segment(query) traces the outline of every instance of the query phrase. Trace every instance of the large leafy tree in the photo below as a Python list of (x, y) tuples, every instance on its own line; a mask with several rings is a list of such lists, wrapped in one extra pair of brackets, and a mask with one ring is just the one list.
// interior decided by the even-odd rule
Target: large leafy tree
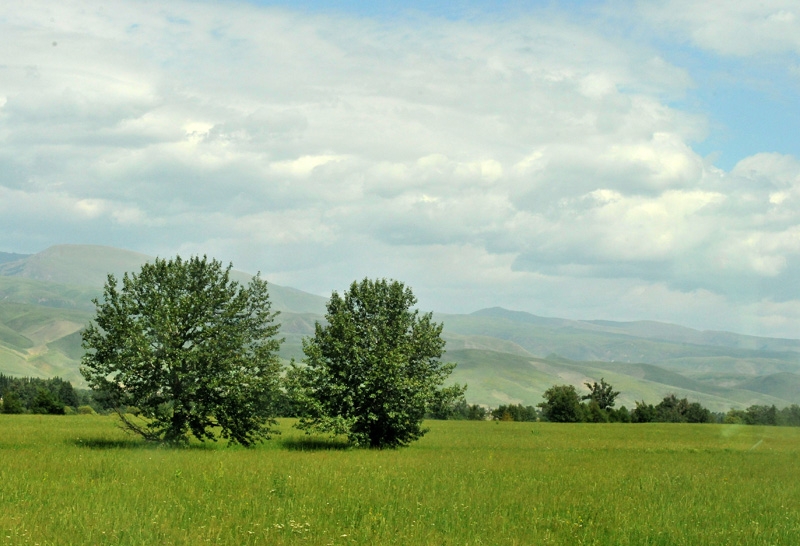
[(434, 322), (430, 313), (420, 315), (418, 311), (411, 309), (417, 301), (410, 288), (397, 281), (365, 279), (355, 283), (341, 296), (335, 291), (327, 304), (326, 325), (317, 323), (314, 336), (303, 341), (305, 367), (294, 366), (289, 375), (289, 383), (303, 407), (305, 416), (298, 423), (299, 428), (311, 431), (346, 435), (353, 444), (374, 447), (396, 447), (405, 445), (421, 437), (427, 431), (420, 426), (428, 408), (448, 403), (442, 397), (457, 399), (461, 397), (466, 387), (454, 386), (441, 388), (456, 364), (440, 361), (445, 344), (441, 337), (442, 325)]
[[(268, 438), (275, 423), (271, 406), (279, 387), (281, 368), (277, 353), (281, 342), (268, 294), (267, 283), (256, 276), (246, 286), (230, 279), (231, 265), (223, 269), (220, 262), (202, 257), (183, 260), (179, 257), (169, 260), (159, 259), (143, 266), (138, 274), (125, 274), (120, 287), (114, 276), (109, 275), (102, 301), (94, 300), (97, 310), (95, 321), (82, 333), (85, 352), (80, 370), (88, 382), (119, 414), (124, 427), (150, 440), (178, 443), (187, 442), (190, 433), (200, 440), (216, 439), (213, 429), (218, 426), (222, 437), (246, 445)], [(124, 413), (125, 406), (136, 406), (144, 419), (134, 419)]]

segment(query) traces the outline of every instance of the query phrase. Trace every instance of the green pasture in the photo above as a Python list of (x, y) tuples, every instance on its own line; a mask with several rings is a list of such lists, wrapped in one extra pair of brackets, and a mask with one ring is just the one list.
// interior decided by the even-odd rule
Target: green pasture
[(181, 449), (157, 448), (125, 435), (111, 417), (0, 415), (0, 545), (141, 544), (521, 544), (696, 545), (800, 545), (800, 428), (670, 424), (625, 425), (471, 422), (429, 422), (430, 433), (408, 448), (396, 450), (353, 450), (334, 440), (306, 437), (281, 421), (281, 435), (255, 449), (227, 448), (222, 444), (196, 445)]

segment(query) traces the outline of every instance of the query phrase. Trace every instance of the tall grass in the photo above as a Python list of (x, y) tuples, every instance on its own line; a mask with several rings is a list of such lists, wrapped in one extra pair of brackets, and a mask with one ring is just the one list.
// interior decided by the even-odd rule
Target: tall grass
[(405, 450), (349, 450), (343, 443), (320, 438), (309, 439), (282, 422), (283, 434), (254, 450), (198, 445), (183, 449), (156, 448), (129, 437), (115, 427), (113, 418), (98, 416), (0, 416), (0, 544), (379, 544), (710, 544), (800, 544), (800, 486), (797, 482), (800, 428), (707, 425), (566, 425), (539, 423), (430, 422), (431, 433)]

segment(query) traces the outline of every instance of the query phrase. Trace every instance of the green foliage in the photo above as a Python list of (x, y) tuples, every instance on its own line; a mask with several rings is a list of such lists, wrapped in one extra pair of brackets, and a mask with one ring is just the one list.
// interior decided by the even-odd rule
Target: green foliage
[(787, 407), (780, 410), (778, 417), (779, 419), (779, 424), (785, 426), (800, 426), (800, 407), (796, 404)]
[(691, 402), (689, 405), (684, 415), (687, 423), (709, 423), (713, 421), (712, 415), (710, 411), (702, 406), (699, 402)]
[(745, 413), (745, 420), (746, 424), (755, 425), (769, 425), (774, 426), (778, 424), (778, 413), (777, 409), (774, 405), (770, 406), (762, 405), (753, 405), (748, 407)]
[(70, 382), (57, 377), (48, 379), (21, 377), (12, 377), (0, 374), (0, 398), (9, 398), (9, 410), (4, 413), (23, 413), (27, 411), (40, 414), (64, 414), (64, 407), (74, 407), (78, 405), (78, 397)]
[(435, 403), (440, 407), (462, 396), (465, 388), (457, 385), (446, 389), (441, 388), (456, 364), (441, 362), (445, 342), (441, 337), (442, 325), (433, 322), (430, 313), (421, 315), (411, 309), (417, 301), (411, 290), (398, 281), (364, 279), (361, 283), (354, 282), (342, 297), (334, 291), (327, 305), (326, 325), (316, 324), (314, 336), (303, 341), (305, 367), (293, 366), (288, 375), (288, 382), (303, 410), (303, 417), (297, 426), (303, 430), (346, 435), (353, 444), (378, 448), (403, 446), (423, 436), (422, 419)]
[(557, 385), (548, 389), (543, 396), (545, 400), (538, 405), (541, 409), (543, 418), (548, 421), (555, 422), (579, 422), (583, 421), (583, 409), (577, 391), (573, 385)]
[(725, 415), (723, 422), (725, 424), (746, 424), (746, 412), (742, 410), (734, 409), (730, 409)]
[(588, 382), (584, 385), (589, 388), (590, 393), (581, 397), (582, 400), (589, 400), (597, 405), (600, 410), (605, 410), (611, 408), (615, 405), (615, 400), (620, 393), (619, 391), (614, 391), (611, 385), (605, 382), (604, 378), (601, 378), (601, 382), (597, 383), (596, 381), (590, 383)]
[(56, 397), (48, 390), (40, 388), (33, 400), (30, 407), (31, 412), (35, 414), (41, 414), (62, 415), (65, 413), (64, 404), (60, 403)]
[(464, 396), (466, 386), (456, 385), (436, 390), (428, 406), (427, 418), (442, 420), (463, 419), (469, 419), (469, 407)]
[(467, 407), (466, 420), (473, 420), (482, 421), (486, 419), (489, 412), (484, 407), (477, 404), (472, 404)]
[(538, 421), (538, 413), (535, 407), (531, 406), (524, 406), (521, 404), (514, 404), (512, 405), (502, 405), (492, 411), (491, 413), (493, 420), (504, 421), (514, 421), (521, 422)]
[(714, 417), (710, 411), (697, 402), (690, 403), (686, 398), (678, 399), (673, 393), (664, 397), (659, 404), (655, 406), (636, 401), (636, 407), (631, 414), (631, 421), (635, 423), (660, 422), (687, 423), (709, 423), (714, 421)]
[(626, 423), (630, 423), (632, 418), (630, 413), (626, 406), (622, 405), (619, 409), (615, 410), (611, 409), (609, 412), (609, 420), (612, 422)]
[(22, 401), (16, 391), (12, 390), (6, 390), (2, 396), (2, 413), (9, 414), (22, 414), (25, 410)]
[(636, 423), (645, 423), (654, 422), (656, 419), (656, 412), (655, 407), (651, 404), (647, 404), (643, 401), (636, 401), (636, 406), (631, 413), (631, 422)]
[[(81, 370), (88, 384), (99, 393), (105, 404), (114, 407), (126, 428), (150, 440), (185, 444), (190, 434), (201, 440), (214, 439), (213, 427), (219, 427), (221, 436), (247, 446), (269, 437), (274, 422), (272, 405), (280, 381), (280, 362), (276, 355), (281, 341), (276, 338), (279, 327), (274, 321), (277, 314), (272, 312), (266, 282), (255, 276), (246, 287), (230, 279), (231, 265), (224, 269), (218, 261), (195, 257), (185, 261), (178, 257), (173, 260), (158, 259), (143, 266), (138, 274), (124, 274), (120, 290), (113, 275), (108, 276), (102, 302), (95, 300), (97, 311), (95, 321), (83, 333), (84, 355)], [(143, 420), (130, 419), (124, 412), (125, 406), (136, 406), (142, 411)]]
[(601, 408), (598, 402), (594, 400), (591, 400), (588, 405), (584, 405), (584, 421), (592, 423), (605, 423), (610, 421), (609, 414), (605, 409)]

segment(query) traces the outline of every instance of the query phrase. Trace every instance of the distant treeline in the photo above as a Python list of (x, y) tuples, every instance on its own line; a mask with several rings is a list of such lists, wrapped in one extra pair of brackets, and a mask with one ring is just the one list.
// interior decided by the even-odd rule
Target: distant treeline
[(428, 414), (429, 419), (466, 419), (508, 421), (535, 421), (597, 423), (637, 423), (660, 422), (685, 423), (712, 423), (785, 426), (800, 426), (800, 407), (796, 403), (780, 410), (774, 405), (753, 405), (744, 410), (733, 409), (725, 413), (714, 413), (697, 402), (691, 402), (686, 398), (679, 398), (673, 394), (667, 395), (656, 405), (637, 401), (632, 411), (625, 407), (614, 408), (615, 398), (620, 394), (602, 379), (600, 383), (587, 383), (591, 393), (580, 397), (573, 385), (554, 385), (543, 394), (544, 401), (535, 407), (519, 404), (501, 405), (496, 408), (486, 408), (475, 405), (469, 405), (462, 399), (456, 403)]
[(75, 390), (70, 382), (57, 377), (48, 379), (21, 377), (12, 377), (0, 374), (0, 412), (8, 414), (30, 413), (39, 414), (61, 414), (77, 412), (80, 407), (86, 413), (102, 410), (102, 406), (93, 396), (90, 390)]
[[(656, 406), (639, 400), (631, 411), (625, 407), (614, 408), (614, 400), (618, 394), (602, 379), (600, 383), (587, 383), (591, 393), (580, 397), (573, 385), (555, 385), (545, 392), (544, 401), (536, 406), (511, 404), (490, 408), (476, 404), (468, 404), (464, 397), (454, 401), (435, 403), (428, 411), (426, 418), (442, 420), (487, 420), (528, 422), (532, 421), (622, 423), (670, 422), (679, 423), (714, 423), (781, 426), (800, 426), (800, 406), (796, 404), (780, 409), (773, 405), (753, 405), (744, 410), (733, 409), (725, 413), (712, 412), (697, 402), (689, 402), (687, 398), (677, 398), (674, 394), (666, 395)], [(73, 413), (106, 413), (112, 408), (90, 390), (74, 389), (70, 382), (59, 378), (46, 379), (8, 376), (0, 374), (0, 413), (68, 414)], [(284, 392), (273, 403), (276, 414), (282, 417), (298, 417), (296, 403)], [(131, 407), (124, 410), (130, 413), (138, 413), (138, 408)]]

